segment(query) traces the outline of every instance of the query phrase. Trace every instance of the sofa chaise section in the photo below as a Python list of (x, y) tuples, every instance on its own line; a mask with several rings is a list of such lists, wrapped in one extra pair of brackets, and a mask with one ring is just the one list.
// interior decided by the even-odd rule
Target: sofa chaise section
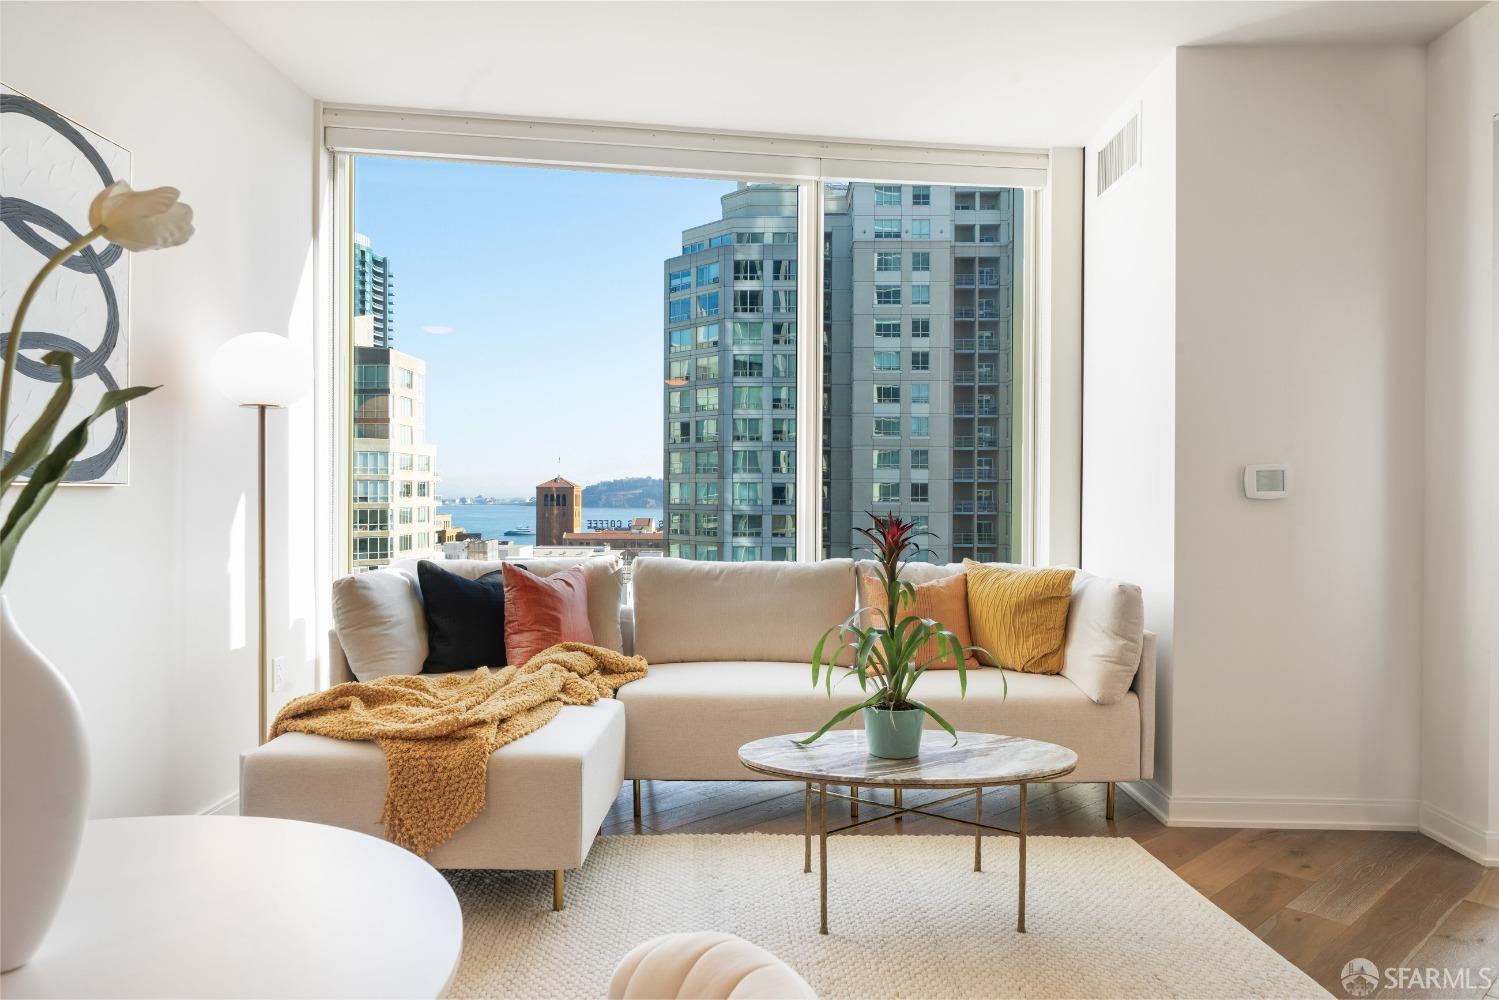
[[(535, 732), (493, 752), (488, 770), (485, 810), (427, 857), (438, 868), (557, 870), (580, 867), (624, 780), (625, 712), (619, 701), (605, 700), (589, 706), (564, 706), (555, 719)], [(334, 825), (383, 838), (381, 814), (388, 782), (383, 752), (374, 743), (344, 741), (301, 733), (287, 733), (241, 758), (241, 814), (289, 818)]]

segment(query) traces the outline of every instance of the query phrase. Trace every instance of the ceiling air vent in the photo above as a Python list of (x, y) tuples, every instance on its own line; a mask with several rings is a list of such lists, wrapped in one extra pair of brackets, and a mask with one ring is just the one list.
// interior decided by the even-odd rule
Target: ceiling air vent
[(1097, 195), (1101, 195), (1134, 166), (1138, 165), (1140, 156), (1140, 122), (1138, 113), (1129, 119), (1119, 131), (1097, 154)]

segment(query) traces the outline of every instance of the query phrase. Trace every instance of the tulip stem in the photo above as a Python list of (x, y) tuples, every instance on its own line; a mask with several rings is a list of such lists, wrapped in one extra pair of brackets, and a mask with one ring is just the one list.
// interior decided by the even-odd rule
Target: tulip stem
[(22, 334), (23, 319), (36, 293), (45, 279), (53, 270), (104, 232), (104, 226), (97, 226), (52, 256), (32, 280), (22, 297), (15, 315), (5, 353), (3, 374), (0, 378), (0, 456), (4, 455), (4, 443), (13, 376), (17, 361)]

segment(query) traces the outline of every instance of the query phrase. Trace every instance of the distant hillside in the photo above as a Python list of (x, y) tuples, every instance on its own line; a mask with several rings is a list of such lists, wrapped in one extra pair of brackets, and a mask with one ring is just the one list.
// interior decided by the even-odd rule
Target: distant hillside
[(602, 482), (584, 487), (582, 497), (584, 507), (661, 507), (663, 503), (663, 480), (651, 477), (633, 477)]

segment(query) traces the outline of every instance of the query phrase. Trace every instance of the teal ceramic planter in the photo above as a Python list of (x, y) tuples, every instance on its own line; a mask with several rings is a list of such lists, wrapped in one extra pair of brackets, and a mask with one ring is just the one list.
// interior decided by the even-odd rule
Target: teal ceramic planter
[(917, 709), (891, 711), (874, 707), (865, 707), (862, 711), (864, 728), (870, 755), (890, 759), (906, 759), (918, 756), (920, 748), (924, 713)]

